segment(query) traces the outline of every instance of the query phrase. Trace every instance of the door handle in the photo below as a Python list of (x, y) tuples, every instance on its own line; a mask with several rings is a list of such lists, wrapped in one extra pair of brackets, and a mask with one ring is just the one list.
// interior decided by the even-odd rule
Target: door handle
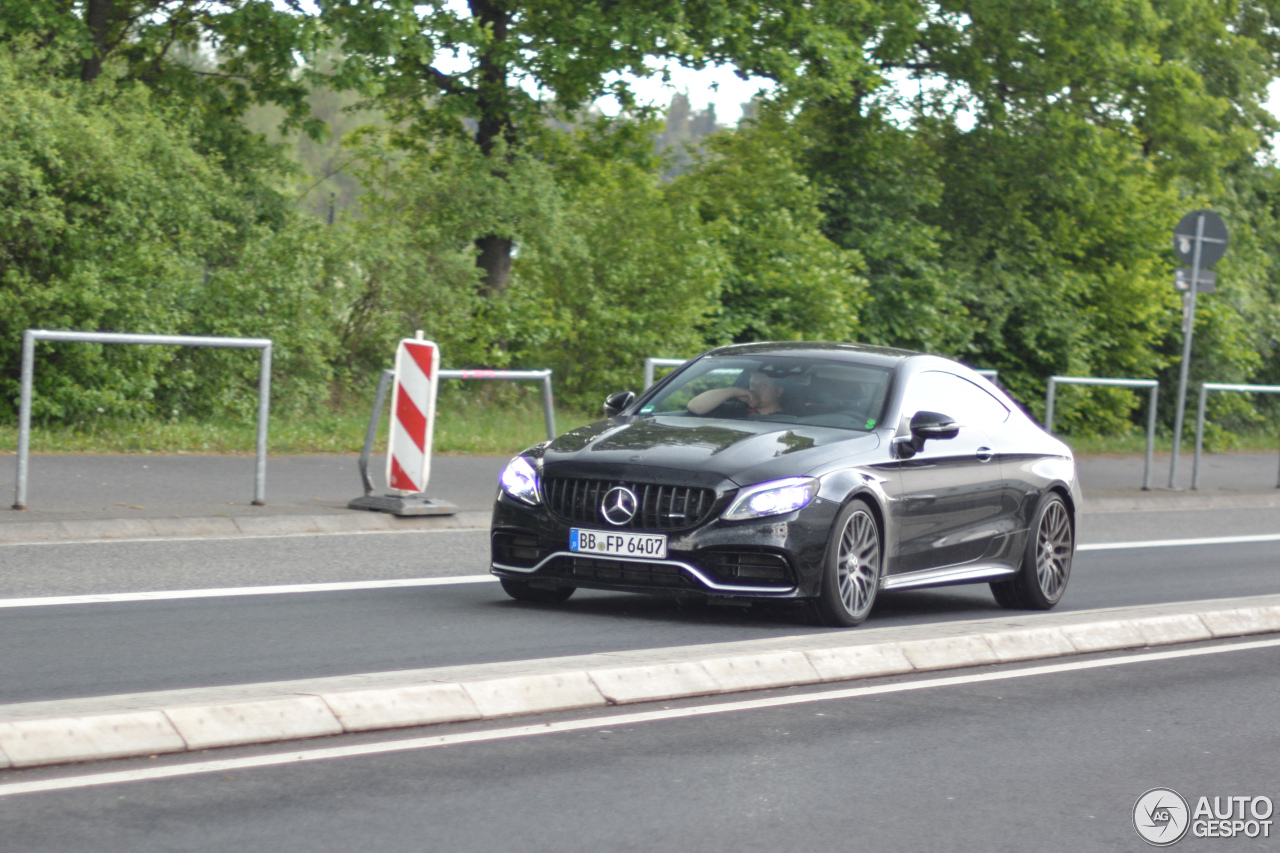
[(976, 457), (979, 461), (984, 463), (990, 461), (994, 454), (992, 449), (988, 447), (983, 446), (976, 449)]

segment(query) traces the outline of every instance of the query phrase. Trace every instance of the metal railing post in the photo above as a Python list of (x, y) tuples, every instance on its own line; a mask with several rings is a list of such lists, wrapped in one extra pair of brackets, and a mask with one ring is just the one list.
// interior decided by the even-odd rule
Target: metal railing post
[(1052, 434), (1053, 429), (1055, 398), (1055, 390), (1057, 377), (1051, 376), (1048, 381), (1046, 397), (1045, 418), (1046, 431)]
[(552, 371), (548, 369), (542, 381), (542, 394), (544, 409), (544, 416), (548, 440), (556, 438), (556, 432), (552, 383)]
[(366, 497), (372, 494), (374, 487), (369, 471), (369, 463), (389, 384), (394, 374), (393, 370), (388, 369), (381, 372), (374, 403), (361, 454), (358, 461), (358, 466)]
[(687, 360), (683, 359), (675, 359), (651, 357), (646, 359), (644, 367), (644, 390), (646, 390), (654, 384), (655, 380), (655, 367), (679, 367), (685, 364)]
[[(1280, 393), (1280, 385), (1272, 386), (1256, 385), (1209, 383), (1202, 383), (1198, 407), (1196, 430), (1196, 446), (1193, 466), (1192, 489), (1198, 489), (1198, 476), (1202, 452), (1203, 436), (1206, 420), (1207, 394), (1212, 391), (1225, 391), (1243, 393)], [(1278, 469), (1276, 488), (1280, 488), (1280, 469)]]
[(1052, 434), (1057, 384), (1085, 385), (1107, 387), (1145, 388), (1150, 389), (1143, 485), (1143, 490), (1150, 490), (1151, 471), (1153, 463), (1158, 385), (1156, 380), (1059, 376), (1050, 376), (1047, 384), (1045, 418), (1046, 430)]
[(268, 339), (97, 332), (85, 332), (27, 329), (23, 336), (23, 356), (19, 414), (18, 471), (14, 510), (27, 509), (27, 491), (29, 476), (29, 454), (34, 365), (34, 344), (38, 341), (84, 343), (205, 347), (261, 350), (254, 498), (252, 504), (258, 506), (264, 505), (266, 452), (268, 429), (272, 340)]
[(259, 392), (255, 478), (255, 492), (252, 505), (265, 506), (266, 458), (270, 401), (270, 393), (273, 351), (269, 344), (261, 350), (260, 359)]
[(1144, 466), (1143, 490), (1151, 491), (1151, 476), (1153, 465), (1153, 457), (1157, 416), (1158, 393), (1159, 389), (1158, 385), (1152, 385), (1149, 396), (1149, 406), (1147, 432), (1147, 443)]
[(1196, 422), (1196, 433), (1193, 464), (1193, 470), (1191, 487), (1194, 491), (1199, 488), (1199, 482), (1200, 466), (1202, 454), (1208, 387), (1207, 383), (1202, 383), (1198, 398)]
[(17, 467), (14, 510), (23, 510), (27, 508), (27, 491), (34, 362), (34, 336), (32, 330), (26, 330), (23, 335), (21, 374)]
[(549, 441), (556, 437), (556, 431), (552, 382), (553, 371), (549, 369), (533, 370), (502, 370), (483, 368), (475, 369), (455, 369), (449, 370), (441, 369), (437, 374), (439, 379), (532, 381), (540, 381), (542, 385), (541, 393), (544, 410), (544, 419)]

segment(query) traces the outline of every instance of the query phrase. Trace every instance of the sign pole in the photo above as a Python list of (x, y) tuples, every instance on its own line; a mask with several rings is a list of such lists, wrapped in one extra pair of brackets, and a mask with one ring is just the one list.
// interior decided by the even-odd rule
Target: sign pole
[(1197, 217), (1191, 281), (1187, 292), (1188, 306), (1188, 317), (1184, 337), (1183, 355), (1180, 370), (1179, 388), (1177, 400), (1168, 488), (1172, 489), (1176, 488), (1180, 443), (1184, 422), (1186, 396), (1192, 347), (1195, 314), (1204, 232), (1205, 216), (1201, 212)]

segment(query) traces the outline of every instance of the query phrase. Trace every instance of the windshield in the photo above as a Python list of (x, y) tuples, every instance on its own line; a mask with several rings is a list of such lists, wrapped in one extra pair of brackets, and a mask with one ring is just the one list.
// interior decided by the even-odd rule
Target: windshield
[(882, 416), (890, 372), (884, 368), (855, 363), (788, 356), (705, 357), (683, 371), (640, 408), (640, 415), (678, 415), (730, 419), (743, 419), (837, 427), (865, 431), (873, 430)]

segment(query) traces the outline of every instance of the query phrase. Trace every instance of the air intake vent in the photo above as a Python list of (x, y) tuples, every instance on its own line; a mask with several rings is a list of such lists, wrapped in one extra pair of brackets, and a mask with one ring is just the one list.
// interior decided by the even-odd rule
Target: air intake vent
[(776, 552), (730, 551), (706, 551), (699, 556), (699, 563), (715, 575), (718, 581), (745, 585), (790, 587), (794, 585), (793, 574), (786, 558)]

